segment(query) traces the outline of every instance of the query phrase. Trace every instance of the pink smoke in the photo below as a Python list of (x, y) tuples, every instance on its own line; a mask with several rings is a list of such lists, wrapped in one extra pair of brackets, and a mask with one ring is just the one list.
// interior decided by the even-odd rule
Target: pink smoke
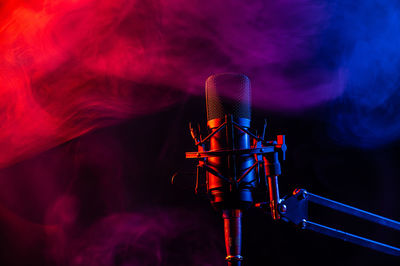
[(77, 239), (72, 241), (75, 245), (72, 251), (72, 258), (69, 265), (193, 265), (224, 265), (223, 254), (223, 244), (219, 239), (217, 231), (206, 223), (202, 222), (202, 217), (196, 217), (188, 212), (173, 210), (165, 210), (142, 213), (116, 214), (101, 220)]

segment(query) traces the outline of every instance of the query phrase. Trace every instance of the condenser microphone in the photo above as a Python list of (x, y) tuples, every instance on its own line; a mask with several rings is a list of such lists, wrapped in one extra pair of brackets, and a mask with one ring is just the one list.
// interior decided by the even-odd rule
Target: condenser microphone
[(186, 159), (198, 159), (197, 171), (196, 192), (199, 186), (199, 173), (205, 170), (207, 190), (212, 206), (218, 211), (222, 212), (224, 220), (225, 242), (227, 254), (226, 260), (229, 266), (241, 265), (242, 258), (241, 253), (241, 222), (242, 212), (254, 204), (254, 206), (263, 208), (267, 204), (265, 196), (268, 190), (272, 218), (277, 220), (281, 217), (277, 207), (280, 202), (277, 178), (280, 174), (279, 153), (284, 158), (286, 148), (284, 135), (278, 135), (276, 140), (270, 141), (264, 140), (266, 125), (261, 136), (254, 134), (250, 131), (251, 115), (251, 87), (249, 78), (243, 74), (229, 73), (224, 73), (210, 76), (206, 81), (205, 87), (206, 91), (207, 124), (209, 131), (206, 137), (202, 137), (200, 133), (190, 126), (191, 135), (198, 149), (198, 152), (186, 152)]
[[(250, 140), (249, 135), (231, 125), (235, 123), (247, 129), (250, 127), (251, 117), (251, 93), (250, 80), (244, 74), (225, 73), (210, 76), (206, 81), (205, 89), (206, 93), (207, 126), (212, 133), (217, 132), (210, 138), (209, 147), (209, 151), (226, 151), (238, 149), (250, 149)], [(217, 156), (208, 158), (208, 164), (217, 170), (225, 179), (208, 172), (208, 190), (211, 195), (211, 203), (217, 210), (236, 209), (244, 209), (251, 205), (252, 201), (251, 189), (253, 185), (247, 182), (253, 180), (254, 176), (250, 174), (246, 175), (244, 182), (238, 184), (234, 181), (241, 177), (254, 163), (254, 156), (246, 155), (241, 155), (237, 156), (227, 154), (227, 156)], [(223, 130), (218, 130), (224, 123), (228, 123)]]
[(231, 151), (251, 149), (251, 144), (249, 135), (241, 129), (249, 130), (251, 119), (251, 90), (250, 81), (248, 77), (242, 74), (230, 73), (211, 75), (206, 81), (205, 87), (206, 97), (207, 123), (211, 136), (209, 140), (209, 152), (214, 152), (219, 153), (218, 156), (209, 156), (207, 159), (208, 168), (213, 170), (207, 171), (208, 190), (211, 203), (216, 210), (222, 211), (224, 220), (225, 242), (227, 253), (227, 260), (229, 265), (239, 265), (242, 259), (241, 254), (241, 219), (242, 211), (251, 206), (253, 201), (252, 193), (255, 177), (253, 166), (255, 161), (254, 155), (248, 154), (236, 154)]

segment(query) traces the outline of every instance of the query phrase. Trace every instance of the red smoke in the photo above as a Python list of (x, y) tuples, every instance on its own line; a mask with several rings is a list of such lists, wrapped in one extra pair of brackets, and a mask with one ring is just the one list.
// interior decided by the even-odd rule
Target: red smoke
[(0, 13), (9, 15), (4, 17), (0, 29), (0, 85), (0, 109), (2, 113), (0, 139), (0, 145), (2, 152), (0, 156), (0, 166), (5, 166), (28, 155), (41, 151), (81, 135), (96, 127), (103, 126), (136, 114), (153, 112), (180, 99), (172, 89), (153, 85), (154, 80), (163, 81), (158, 68), (162, 58), (158, 56), (160, 43), (157, 39), (157, 10), (155, 6), (140, 4), (136, 1), (100, 1), (87, 0), (83, 1), (6, 2)]
[(0, 108), (2, 115), (0, 122), (0, 149), (0, 168), (81, 135), (91, 130), (135, 115), (157, 111), (183, 99), (185, 94), (203, 94), (203, 82), (211, 74), (224, 71), (234, 71), (246, 73), (253, 82), (254, 103), (258, 108), (285, 110), (299, 110), (336, 97), (342, 91), (341, 76), (334, 70), (324, 70), (309, 63), (318, 47), (315, 37), (326, 22), (325, 6), (304, 0), (287, 2), (281, 1), (271, 2), (257, 1), (250, 4), (233, 1), (183, 1), (179, 0), (159, 1), (124, 0), (71, 0), (67, 1), (45, 0), (17, 1), (4, 2), (0, 7)]

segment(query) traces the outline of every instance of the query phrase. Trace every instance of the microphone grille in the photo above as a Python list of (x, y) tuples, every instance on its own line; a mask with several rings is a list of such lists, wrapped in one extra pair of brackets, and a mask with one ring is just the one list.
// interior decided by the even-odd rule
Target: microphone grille
[(218, 118), (224, 118), (226, 114), (231, 114), (235, 118), (244, 118), (251, 119), (251, 97), (250, 80), (246, 75), (234, 73), (223, 73), (210, 76), (206, 81), (205, 87), (206, 91), (207, 121)]

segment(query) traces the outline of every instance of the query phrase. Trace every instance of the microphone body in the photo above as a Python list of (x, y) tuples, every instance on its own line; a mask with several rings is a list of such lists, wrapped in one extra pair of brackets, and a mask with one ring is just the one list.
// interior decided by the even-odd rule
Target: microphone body
[[(246, 175), (239, 184), (237, 181), (254, 163), (254, 156), (250, 155), (228, 155), (222, 156), (208, 157), (207, 162), (209, 166), (214, 168), (223, 176), (227, 179), (223, 179), (207, 171), (208, 188), (211, 198), (211, 203), (216, 210), (235, 209), (246, 209), (251, 206), (253, 200), (251, 191), (254, 186), (251, 182), (255, 178), (253, 172)], [(232, 116), (226, 116), (227, 123), (226, 128), (217, 132), (210, 139), (210, 151), (228, 151), (238, 149), (250, 149), (250, 139), (248, 135), (233, 127), (233, 123)], [(215, 132), (226, 119), (217, 119), (207, 122), (211, 132)]]
[[(206, 82), (207, 125), (210, 130), (214, 135), (210, 138), (209, 151), (230, 151), (240, 149), (249, 149), (251, 144), (249, 135), (234, 126), (234, 123), (248, 130), (250, 126), (250, 103), (251, 99), (250, 90), (250, 81), (245, 75), (228, 73), (210, 76)], [(227, 154), (227, 156), (212, 156), (207, 159), (207, 163), (221, 174), (225, 179), (207, 171), (208, 189), (211, 195), (211, 202), (214, 208), (218, 210), (233, 209), (246, 209), (252, 204), (252, 189), (254, 185), (253, 181), (255, 176), (253, 171), (244, 176), (242, 182), (237, 182), (240, 177), (254, 164), (254, 156), (249, 154), (239, 155)], [(226, 99), (225, 94), (230, 94), (231, 99)], [(225, 122), (225, 126), (222, 130), (220, 128)]]

